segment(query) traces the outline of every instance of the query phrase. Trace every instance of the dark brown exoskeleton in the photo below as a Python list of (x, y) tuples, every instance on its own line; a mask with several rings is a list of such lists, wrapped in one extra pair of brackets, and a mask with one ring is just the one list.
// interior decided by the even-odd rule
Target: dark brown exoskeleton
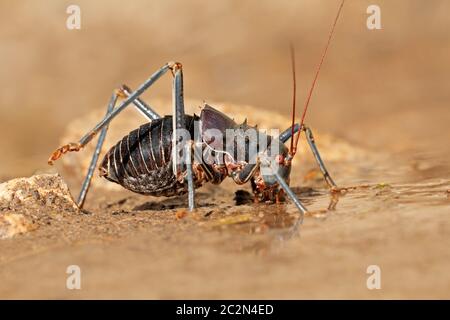
[[(155, 196), (173, 196), (188, 193), (189, 210), (194, 210), (194, 190), (207, 182), (218, 184), (229, 176), (238, 184), (251, 183), (256, 201), (281, 201), (285, 192), (304, 216), (306, 210), (289, 186), (291, 164), (296, 151), (300, 132), (304, 131), (309, 145), (327, 182), (332, 189), (337, 188), (327, 171), (316, 147), (311, 130), (303, 124), (310, 99), (344, 1), (342, 1), (306, 101), (302, 118), (300, 124), (295, 124), (295, 63), (293, 51), (292, 55), (294, 86), (292, 125), (277, 136), (271, 136), (246, 123), (238, 124), (229, 117), (212, 107), (205, 104), (199, 116), (186, 115), (184, 111), (183, 82), (182, 65), (177, 62), (169, 62), (156, 72), (134, 92), (124, 85), (112, 95), (105, 117), (77, 143), (70, 143), (59, 148), (49, 158), (49, 165), (69, 151), (79, 151), (99, 133), (99, 139), (78, 199), (78, 207), (83, 206), (107, 131), (108, 126), (112, 119), (130, 104), (134, 104), (150, 121), (137, 129), (132, 131), (108, 151), (99, 168), (101, 176), (136, 193)], [(139, 97), (144, 91), (169, 70), (173, 73), (173, 115), (161, 117)], [(289, 150), (284, 143), (291, 138), (291, 145)], [(119, 97), (125, 98), (120, 104), (116, 106)]]
[[(279, 174), (288, 182), (290, 168), (288, 150), (283, 143), (277, 145), (271, 141), (276, 138), (268, 136), (245, 123), (239, 125), (223, 113), (205, 104), (199, 116), (185, 115), (185, 128), (188, 139), (187, 147), (192, 148), (191, 154), (196, 156), (191, 157), (194, 187), (198, 188), (205, 182), (220, 184), (225, 178), (230, 177), (238, 184), (246, 183), (251, 179), (254, 191), (260, 200), (272, 200), (280, 194), (268, 187), (276, 184), (276, 180), (270, 178), (270, 174), (262, 176), (261, 171), (263, 158), (269, 160), (268, 154), (271, 148), (277, 148), (275, 152), (271, 152), (279, 165)], [(172, 116), (166, 116), (150, 122), (131, 132), (110, 149), (104, 158), (100, 166), (100, 175), (111, 181), (119, 184), (131, 191), (142, 194), (156, 196), (173, 196), (188, 193), (188, 187), (184, 180), (187, 174), (185, 167), (175, 175), (173, 169), (173, 135)], [(250, 134), (256, 138), (255, 151), (251, 151), (249, 138)], [(289, 129), (278, 139), (285, 140), (290, 136), (291, 130)]]

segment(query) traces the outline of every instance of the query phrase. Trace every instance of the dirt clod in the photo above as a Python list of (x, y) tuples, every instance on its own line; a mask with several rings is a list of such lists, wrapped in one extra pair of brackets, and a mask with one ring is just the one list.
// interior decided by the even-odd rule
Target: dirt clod
[(38, 228), (39, 224), (49, 224), (51, 219), (61, 219), (61, 215), (78, 212), (78, 209), (73, 200), (67, 185), (58, 174), (41, 174), (26, 178), (17, 178), (0, 184), (0, 238), (9, 238), (17, 234), (24, 233)]
[(177, 220), (182, 219), (188, 215), (188, 212), (186, 210), (182, 209), (181, 209), (177, 211), (176, 214), (176, 218)]
[(38, 227), (34, 223), (24, 216), (25, 215), (14, 213), (10, 213), (0, 214), (0, 239), (5, 239), (10, 238), (17, 234), (21, 234), (35, 229)]

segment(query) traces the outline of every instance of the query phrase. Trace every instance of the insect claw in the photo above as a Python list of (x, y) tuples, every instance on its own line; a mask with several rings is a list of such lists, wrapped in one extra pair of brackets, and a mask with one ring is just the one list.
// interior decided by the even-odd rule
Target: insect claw
[(347, 193), (348, 189), (343, 187), (344, 188), (336, 187), (338, 186), (333, 186), (332, 188), (331, 186), (330, 192), (333, 194), (343, 194)]
[(82, 147), (83, 146), (79, 143), (70, 143), (65, 145), (64, 145), (54, 151), (51, 155), (48, 161), (49, 166), (50, 165), (53, 165), (53, 162), (57, 160), (64, 154), (68, 152), (77, 151), (79, 151)]

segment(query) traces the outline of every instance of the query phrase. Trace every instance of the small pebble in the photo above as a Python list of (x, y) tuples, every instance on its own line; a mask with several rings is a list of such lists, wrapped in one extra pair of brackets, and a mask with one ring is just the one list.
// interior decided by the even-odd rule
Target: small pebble
[(183, 218), (187, 216), (188, 212), (184, 209), (181, 209), (177, 211), (175, 215), (177, 220), (183, 219)]

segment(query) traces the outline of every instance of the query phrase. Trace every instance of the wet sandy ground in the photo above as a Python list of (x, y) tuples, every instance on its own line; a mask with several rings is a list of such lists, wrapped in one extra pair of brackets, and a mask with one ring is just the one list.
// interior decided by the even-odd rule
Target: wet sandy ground
[[(1, 281), (0, 296), (4, 298), (449, 298), (450, 278), (446, 272), (450, 266), (448, 243), (450, 231), (449, 177), (435, 178), (434, 173), (446, 168), (430, 159), (411, 161), (401, 157), (385, 157), (371, 151), (354, 147), (344, 141), (319, 133), (316, 138), (330, 169), (340, 186), (348, 188), (344, 194), (334, 196), (329, 193), (304, 144), (297, 160), (291, 185), (310, 211), (303, 224), (297, 228), (298, 213), (291, 203), (279, 205), (254, 204), (245, 197), (247, 189), (240, 188), (227, 181), (219, 187), (206, 186), (197, 192), (199, 208), (193, 213), (187, 213), (185, 197), (164, 199), (140, 196), (116, 188), (97, 177), (85, 213), (59, 210), (44, 210), (34, 219), (39, 229), (0, 242), (0, 277)], [(68, 181), (78, 176), (77, 170), (84, 170), (83, 165), (76, 166), (73, 157), (81, 164), (87, 163), (87, 152), (69, 156), (60, 170)], [(65, 288), (66, 267), (73, 264), (80, 265), (82, 272), (82, 291), (70, 291)], [(368, 265), (380, 266), (382, 274), (382, 289), (367, 290)], [(66, 140), (85, 129), (76, 126), (67, 133)], [(116, 128), (130, 123), (131, 115), (126, 120), (118, 121)], [(275, 118), (268, 111), (266, 122)], [(112, 129), (111, 137), (121, 131)]]
[[(290, 227), (297, 217), (293, 206), (242, 205), (237, 207), (225, 204), (222, 197), (202, 194), (200, 202), (215, 204), (204, 207), (180, 220), (176, 218), (177, 210), (150, 211), (140, 200), (119, 197), (117, 201), (105, 201), (107, 209), (98, 209), (87, 215), (64, 216), (60, 213), (49, 220), (48, 224), (31, 233), (1, 242), (1, 297), (7, 298), (448, 298), (449, 280), (447, 271), (449, 266), (448, 239), (449, 234), (447, 182), (420, 185), (393, 185), (386, 190), (370, 187), (351, 191), (340, 200), (334, 211), (322, 210), (328, 206), (329, 196), (322, 191), (299, 193), (301, 198), (315, 213), (307, 218), (296, 234)], [(82, 291), (69, 291), (65, 287), (67, 265), (78, 264), (82, 271)], [(366, 268), (374, 263), (382, 269), (382, 290), (369, 291), (366, 287)], [(415, 204), (412, 210), (411, 197)]]
[[(448, 2), (436, 0), (428, 7), (421, 1), (379, 1), (383, 16), (383, 31), (369, 33), (365, 27), (365, 9), (372, 2), (363, 0), (346, 7), (312, 102), (307, 124), (317, 131), (316, 140), (331, 173), (340, 186), (349, 188), (346, 193), (333, 198), (324, 185), (304, 141), (296, 161), (291, 185), (311, 212), (299, 229), (293, 229), (298, 215), (293, 205), (235, 204), (235, 191), (250, 189), (226, 182), (219, 187), (206, 186), (198, 191), (199, 210), (185, 215), (185, 198), (159, 199), (130, 194), (97, 177), (83, 213), (44, 207), (34, 212), (26, 209), (18, 213), (32, 216), (37, 229), (0, 242), (0, 298), (421, 298), (450, 298), (450, 227), (449, 102), (448, 77)], [(335, 9), (316, 1), (294, 2), (227, 2), (206, 8), (202, 1), (170, 1), (163, 5), (136, 1), (125, 9), (120, 3), (79, 1), (85, 18), (82, 31), (76, 34), (59, 27), (65, 18), (65, 7), (53, 0), (45, 6), (22, 2), (1, 9), (2, 22), (17, 28), (0, 28), (2, 44), (0, 83), (1, 158), (0, 181), (45, 172), (59, 172), (75, 196), (91, 150), (67, 156), (51, 170), (44, 165), (51, 150), (61, 143), (76, 140), (104, 114), (103, 106), (114, 87), (123, 82), (135, 87), (166, 60), (178, 59), (184, 63), (188, 112), (196, 112), (203, 99), (238, 119), (282, 129), (289, 125), (291, 80), (286, 42), (293, 37), (298, 52), (299, 102), (304, 97)], [(107, 145), (111, 145), (143, 121), (134, 111), (128, 111), (111, 127)], [(170, 81), (166, 79), (144, 97), (163, 114), (169, 113)], [(66, 290), (66, 267), (75, 264), (82, 269), (82, 290)], [(378, 265), (381, 269), (381, 290), (367, 290), (367, 266)], [(121, 16), (120, 23), (110, 17)], [(421, 28), (410, 25), (414, 20)]]

